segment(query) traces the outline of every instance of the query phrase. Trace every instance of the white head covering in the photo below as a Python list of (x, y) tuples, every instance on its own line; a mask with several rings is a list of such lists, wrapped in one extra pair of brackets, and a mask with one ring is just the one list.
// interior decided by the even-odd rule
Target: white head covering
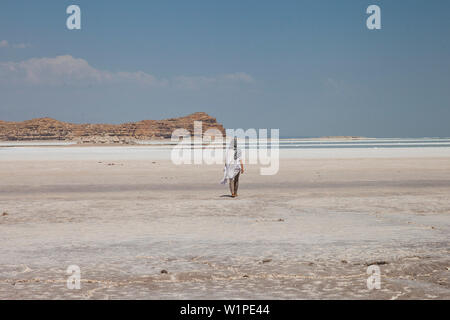
[(237, 146), (237, 139), (235, 136), (231, 141), (226, 151), (225, 159), (224, 176), (221, 182), (223, 184), (227, 183), (229, 179), (233, 179), (240, 171), (241, 167), (240, 168), (241, 156), (241, 150)]

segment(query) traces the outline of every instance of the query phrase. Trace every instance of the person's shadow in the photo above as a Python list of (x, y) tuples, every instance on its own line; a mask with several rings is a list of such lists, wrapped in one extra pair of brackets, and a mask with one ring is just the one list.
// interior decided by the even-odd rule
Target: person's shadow
[(219, 197), (225, 197), (232, 198), (232, 196), (230, 195), (222, 195)]

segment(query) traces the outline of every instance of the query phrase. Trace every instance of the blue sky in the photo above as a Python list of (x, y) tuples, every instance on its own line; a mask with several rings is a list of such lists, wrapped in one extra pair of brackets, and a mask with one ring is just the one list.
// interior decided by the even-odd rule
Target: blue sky
[[(282, 136), (356, 135), (375, 137), (399, 137), (450, 136), (450, 2), (445, 0), (421, 1), (416, 0), (402, 1), (299, 1), (253, 1), (249, 0), (193, 1), (40, 1), (2, 0), (0, 4), (0, 120), (21, 120), (46, 116), (73, 122), (110, 122), (114, 123), (181, 116), (198, 111), (208, 112), (229, 128), (279, 128)], [(69, 31), (66, 27), (66, 7), (75, 3), (81, 7), (82, 30)], [(382, 29), (371, 31), (366, 28), (366, 7), (374, 3), (381, 7)]]

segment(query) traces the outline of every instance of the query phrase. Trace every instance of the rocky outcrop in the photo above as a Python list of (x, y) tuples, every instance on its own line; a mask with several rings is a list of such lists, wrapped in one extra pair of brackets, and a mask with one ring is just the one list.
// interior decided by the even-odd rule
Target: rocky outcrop
[(161, 120), (146, 120), (115, 125), (111, 124), (76, 124), (63, 122), (50, 118), (41, 118), (29, 120), (21, 122), (14, 122), (0, 121), (0, 141), (39, 141), (46, 140), (69, 141), (75, 141), (79, 143), (111, 143), (124, 144), (135, 143), (141, 140), (170, 139), (172, 133), (175, 129), (184, 128), (194, 134), (194, 121), (201, 121), (203, 134), (206, 130), (213, 128), (217, 129), (223, 133), (224, 129), (222, 125), (217, 123), (216, 119), (203, 112), (198, 112), (184, 117)]

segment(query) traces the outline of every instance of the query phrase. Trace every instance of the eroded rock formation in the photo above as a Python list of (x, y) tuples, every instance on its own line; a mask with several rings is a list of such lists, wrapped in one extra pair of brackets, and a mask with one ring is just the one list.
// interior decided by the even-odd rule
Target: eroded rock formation
[(203, 112), (198, 112), (184, 117), (161, 120), (146, 120), (115, 125), (111, 124), (76, 124), (63, 122), (50, 118), (41, 118), (29, 120), (21, 122), (14, 122), (0, 121), (0, 141), (39, 141), (46, 140), (69, 141), (75, 141), (79, 143), (134, 143), (140, 140), (169, 139), (176, 128), (185, 128), (194, 134), (194, 121), (201, 121), (203, 134), (208, 129), (213, 128), (217, 129), (223, 133), (224, 129), (222, 125), (217, 123), (216, 119)]

